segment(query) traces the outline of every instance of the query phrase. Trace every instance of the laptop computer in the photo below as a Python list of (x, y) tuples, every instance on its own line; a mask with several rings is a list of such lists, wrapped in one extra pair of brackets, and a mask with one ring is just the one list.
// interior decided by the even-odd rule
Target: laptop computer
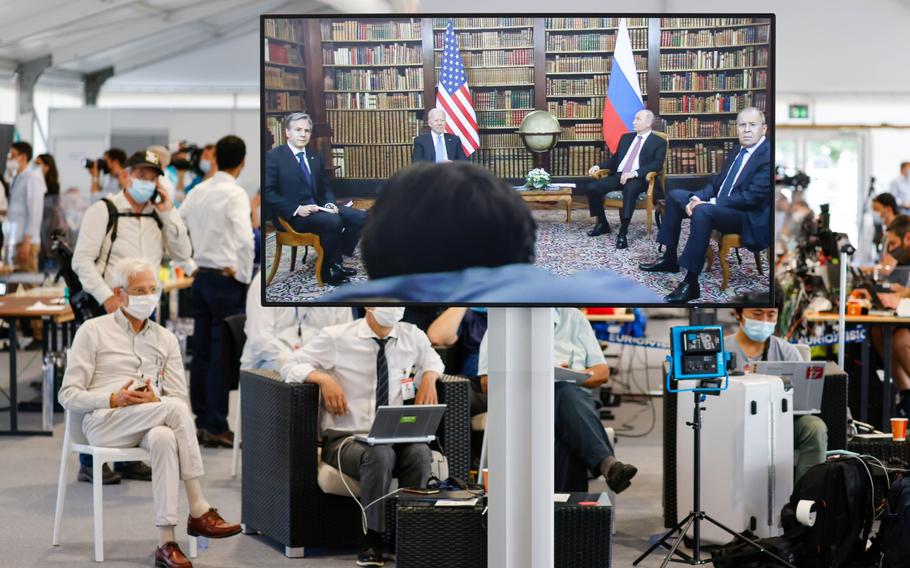
[(797, 362), (769, 361), (760, 361), (756, 364), (756, 373), (764, 375), (778, 376), (791, 384), (794, 390), (793, 395), (794, 414), (799, 415), (820, 413), (824, 386), (824, 373), (826, 362), (822, 361)]
[(445, 412), (446, 404), (420, 405), (386, 406), (379, 407), (369, 433), (356, 435), (355, 440), (371, 445), (409, 443), (428, 443), (435, 440), (435, 433)]

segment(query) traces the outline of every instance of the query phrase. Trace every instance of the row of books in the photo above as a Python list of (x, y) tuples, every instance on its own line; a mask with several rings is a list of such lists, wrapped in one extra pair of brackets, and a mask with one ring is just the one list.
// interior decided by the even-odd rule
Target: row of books
[(271, 138), (272, 143), (270, 147), (280, 146), (286, 142), (285, 134), (285, 130), (283, 126), (281, 117), (269, 116), (271, 117), (266, 117), (265, 127)]
[(523, 145), (518, 134), (516, 133), (490, 134), (480, 133), (480, 144), (483, 148), (506, 147), (522, 146)]
[(351, 20), (335, 21), (321, 21), (321, 31), (323, 41), (347, 41), (409, 39), (417, 40), (421, 39), (420, 26), (420, 20), (412, 19), (408, 21), (374, 22), (367, 22)]
[(503, 178), (524, 178), (533, 167), (533, 155), (525, 149), (517, 148), (481, 148), (471, 155), (471, 161), (486, 167), (497, 176)]
[(400, 111), (379, 111), (367, 113), (340, 112), (330, 110), (325, 113), (328, 121), (332, 127), (333, 133), (332, 144), (362, 144), (395, 143), (410, 144), (419, 132), (421, 125), (414, 112)]
[(720, 171), (727, 156), (735, 143), (731, 142), (725, 142), (721, 145), (707, 145), (699, 143), (689, 147), (670, 147), (667, 156), (667, 174), (710, 175)]
[(661, 28), (679, 28), (712, 27), (735, 26), (750, 24), (768, 23), (770, 21), (765, 18), (721, 18), (717, 17), (707, 18), (693, 18), (688, 17), (684, 18), (661, 18)]
[(269, 89), (278, 89), (301, 90), (305, 89), (305, 80), (302, 72), (297, 70), (291, 70), (279, 67), (267, 67), (264, 68), (265, 87)]
[(608, 78), (605, 74), (589, 78), (571, 79), (556, 79), (546, 78), (547, 85), (546, 89), (547, 95), (601, 95), (606, 94), (607, 90)]
[[(468, 83), (471, 87), (489, 85), (530, 84), (534, 84), (534, 69), (530, 67), (513, 67), (511, 68), (497, 68), (493, 69), (479, 68), (466, 68), (466, 72)], [(437, 83), (438, 79), (439, 70), (437, 70)]]
[(661, 91), (698, 90), (702, 91), (715, 90), (726, 90), (752, 88), (765, 88), (767, 84), (768, 72), (764, 70), (750, 69), (718, 73), (706, 73), (694, 72), (667, 74), (662, 74), (660, 79)]
[(660, 43), (661, 47), (711, 47), (734, 46), (757, 43), (767, 43), (769, 38), (769, 26), (760, 26), (758, 27), (746, 27), (717, 31), (703, 30), (696, 32), (673, 30), (661, 32)]
[(586, 176), (591, 166), (604, 162), (609, 156), (608, 152), (602, 144), (594, 145), (576, 145), (558, 146), (552, 150), (550, 155), (551, 167), (551, 175), (560, 176)]
[(304, 39), (303, 34), (303, 21), (296, 19), (274, 19), (268, 18), (264, 20), (264, 35), (270, 37), (293, 42), (302, 43)]
[(423, 70), (419, 68), (385, 68), (383, 69), (355, 69), (351, 70), (339, 69), (334, 69), (334, 72), (325, 72), (325, 90), (381, 90), (404, 89), (423, 89)]
[(477, 116), (477, 120), (479, 128), (492, 127), (516, 127), (520, 126), (523, 119), (532, 110), (490, 111), (478, 111)]
[[(493, 28), (523, 26), (533, 26), (533, 19), (525, 17), (470, 17), (468, 18), (453, 18), (453, 24), (454, 28)], [(432, 23), (434, 29), (445, 29), (448, 22), (448, 18), (433, 18)]]
[(603, 141), (602, 126), (600, 123), (581, 123), (568, 127), (564, 127), (559, 141)]
[(746, 107), (753, 106), (763, 110), (766, 97), (762, 92), (749, 92), (742, 94), (719, 94), (704, 96), (685, 95), (673, 98), (669, 97), (660, 97), (660, 113), (685, 113), (698, 112), (702, 113), (719, 112), (737, 112)]
[(547, 106), (547, 111), (557, 118), (571, 119), (582, 118), (599, 118), (603, 117), (604, 98), (593, 98), (586, 101), (575, 100), (557, 101), (548, 101)]
[[(593, 28), (618, 28), (619, 24), (619, 18), (595, 17), (561, 17), (559, 18), (545, 18), (545, 27), (548, 29), (577, 29), (581, 30)], [(648, 24), (648, 18), (626, 18), (626, 25), (629, 27), (646, 27)]]
[(350, 93), (325, 93), (325, 109), (344, 109), (351, 110), (355, 109), (378, 110), (410, 109), (423, 108), (423, 92), (395, 93), (384, 93), (352, 92)]
[(507, 90), (499, 91), (493, 90), (491, 91), (482, 91), (473, 93), (474, 108), (479, 111), (493, 109), (520, 109), (534, 107), (533, 96), (533, 91), (529, 90)]
[[(546, 51), (611, 51), (615, 48), (616, 34), (612, 33), (589, 33), (585, 34), (564, 35), (560, 34), (548, 34), (546, 40)], [(633, 49), (648, 49), (648, 29), (630, 29), (629, 34)]]
[[(530, 49), (518, 49), (514, 50), (504, 51), (499, 50), (491, 51), (461, 52), (463, 63), (466, 68), (475, 67), (527, 66), (533, 64), (533, 51)], [(436, 56), (435, 66), (440, 68), (442, 60), (442, 55), (440, 51)]]
[(304, 66), (304, 61), (302, 51), (300, 46), (275, 42), (266, 38), (264, 41), (264, 54), (266, 63), (277, 63)]
[(682, 121), (667, 123), (665, 127), (665, 132), (671, 140), (691, 138), (700, 138), (737, 137), (736, 124), (736, 120), (721, 121), (723, 120), (702, 120), (697, 117), (691, 117)]
[(323, 63), (341, 65), (372, 65), (395, 64), (422, 64), (421, 48), (412, 44), (395, 44), (382, 44), (377, 46), (322, 48)]
[(298, 94), (294, 94), (290, 92), (265, 92), (265, 104), (266, 112), (288, 112), (305, 110), (305, 99)]
[[(576, 72), (599, 73), (607, 73), (611, 70), (612, 57), (609, 57), (605, 54), (599, 54), (594, 56), (574, 56), (557, 55), (548, 57), (546, 61), (546, 72), (550, 73), (559, 72)], [(635, 54), (634, 57), (636, 70), (647, 71), (647, 56), (642, 54)]]
[[(463, 32), (456, 34), (460, 49), (490, 48), (531, 47), (533, 43), (533, 30), (529, 28), (515, 31), (495, 31)], [(443, 49), (444, 33), (438, 32), (435, 35), (435, 49)]]
[(734, 51), (715, 51), (704, 50), (670, 53), (663, 53), (660, 57), (660, 67), (662, 71), (681, 69), (703, 69), (708, 70), (734, 68), (767, 66), (769, 62), (768, 47), (748, 47)]
[(348, 147), (333, 147), (332, 152), (333, 165), (336, 169), (336, 176), (343, 178), (370, 178), (387, 179), (410, 164), (412, 146), (350, 146)]

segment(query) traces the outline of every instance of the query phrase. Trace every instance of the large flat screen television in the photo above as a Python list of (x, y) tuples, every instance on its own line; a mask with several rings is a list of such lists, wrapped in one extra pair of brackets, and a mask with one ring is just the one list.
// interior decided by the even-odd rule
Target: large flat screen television
[(380, 304), (594, 306), (663, 305), (696, 306), (768, 305), (772, 302), (774, 269), (769, 247), (774, 243), (774, 99), (775, 19), (773, 14), (594, 14), (556, 14), (262, 16), (261, 25), (262, 210), (261, 275), (264, 305), (345, 305)]

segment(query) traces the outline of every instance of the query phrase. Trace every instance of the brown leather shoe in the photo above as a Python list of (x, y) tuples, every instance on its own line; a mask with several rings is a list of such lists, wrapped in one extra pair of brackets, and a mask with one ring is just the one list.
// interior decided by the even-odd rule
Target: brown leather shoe
[(210, 448), (232, 448), (234, 440), (234, 433), (229, 430), (219, 434), (213, 434), (206, 430), (203, 433), (203, 446)]
[(172, 541), (166, 543), (155, 550), (155, 564), (156, 568), (192, 568), (192, 564), (182, 552), (177, 543)]
[(188, 515), (187, 534), (195, 537), (202, 536), (213, 539), (230, 537), (241, 532), (241, 526), (238, 524), (229, 524), (220, 516), (215, 508), (210, 508), (208, 512), (197, 518)]

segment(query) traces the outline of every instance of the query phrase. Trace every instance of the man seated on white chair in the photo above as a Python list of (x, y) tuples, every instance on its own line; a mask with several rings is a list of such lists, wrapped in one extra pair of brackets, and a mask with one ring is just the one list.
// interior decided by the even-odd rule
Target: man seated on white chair
[(187, 384), (176, 335), (148, 319), (159, 303), (160, 290), (155, 271), (145, 260), (126, 258), (115, 264), (112, 287), (122, 306), (112, 313), (86, 321), (78, 330), (68, 354), (68, 363), (59, 397), (62, 406), (72, 412), (84, 413), (82, 428), (90, 445), (105, 447), (143, 447), (149, 451), (151, 459), (153, 498), (159, 535), (159, 545), (155, 552), (156, 567), (187, 568), (192, 566), (175, 541), (174, 528), (178, 522), (177, 507), (179, 481), (183, 479), (189, 504), (188, 535), (221, 538), (239, 534), (240, 525), (227, 523), (205, 499), (200, 484), (203, 465), (192, 414), (189, 409)]
[(263, 307), (261, 300), (261, 271), (253, 277), (248, 290), (244, 331), (246, 337), (240, 361), (240, 369), (280, 369), (287, 361), (291, 354), (303, 347), (325, 327), (346, 323), (353, 321), (352, 308), (337, 307)]
[[(280, 371), (283, 379), (290, 383), (310, 382), (319, 386), (324, 410), (321, 417), (322, 461), (337, 468), (339, 463), (341, 472), (360, 481), (360, 502), (364, 507), (388, 494), (393, 475), (397, 475), (400, 487), (425, 487), (431, 471), (431, 449), (424, 443), (385, 445), (370, 445), (354, 440), (353, 435), (369, 433), (379, 405), (402, 405), (404, 401), (414, 399), (415, 404), (437, 404), (436, 382), (445, 367), (425, 333), (414, 325), (400, 321), (405, 308), (367, 307), (365, 318), (348, 323), (325, 328), (292, 356)], [(380, 500), (366, 511), (367, 533), (357, 559), (358, 566), (383, 566), (382, 538), (385, 528), (384, 500)]]

